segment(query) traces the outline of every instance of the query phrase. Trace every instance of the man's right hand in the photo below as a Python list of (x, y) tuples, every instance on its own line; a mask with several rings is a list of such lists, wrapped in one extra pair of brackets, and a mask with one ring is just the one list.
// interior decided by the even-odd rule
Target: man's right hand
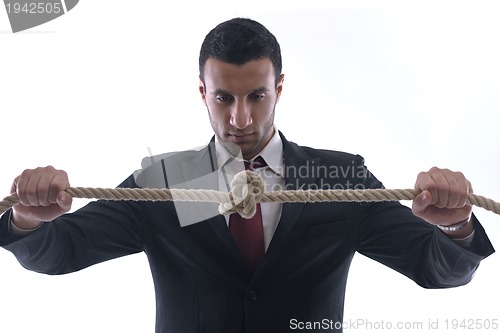
[(30, 169), (25, 170), (22, 174), (15, 178), (11, 188), (11, 193), (16, 193), (20, 202), (12, 207), (12, 221), (16, 227), (27, 230), (34, 229), (45, 221), (50, 221), (69, 211), (72, 203), (72, 198), (70, 194), (64, 191), (70, 186), (66, 171), (57, 170), (51, 166), (42, 168)]

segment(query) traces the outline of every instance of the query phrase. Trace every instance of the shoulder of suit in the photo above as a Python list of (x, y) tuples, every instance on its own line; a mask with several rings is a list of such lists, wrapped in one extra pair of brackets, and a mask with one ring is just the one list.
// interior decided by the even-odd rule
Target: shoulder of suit
[(352, 164), (353, 160), (355, 164), (364, 164), (364, 159), (361, 155), (349, 153), (341, 151), (324, 149), (312, 148), (313, 147), (299, 145), (292, 141), (288, 141), (284, 134), (280, 131), (279, 133), (282, 139), (284, 152), (285, 154), (289, 153), (298, 155), (305, 159), (311, 159), (320, 158), (323, 163), (333, 162), (342, 163), (340, 164), (347, 163)]
[(323, 149), (314, 148), (307, 146), (301, 146), (293, 142), (288, 142), (291, 148), (309, 156), (310, 159), (320, 158), (323, 164), (355, 164), (359, 165), (364, 164), (364, 159), (361, 155), (357, 154), (350, 153), (342, 151)]
[(187, 161), (192, 159), (199, 155), (202, 150), (207, 147), (197, 150), (196, 149), (190, 150), (171, 152), (145, 157), (142, 160), (141, 164), (141, 168), (144, 169), (149, 167), (154, 164), (167, 160), (171, 163), (176, 161), (180, 162), (183, 161)]

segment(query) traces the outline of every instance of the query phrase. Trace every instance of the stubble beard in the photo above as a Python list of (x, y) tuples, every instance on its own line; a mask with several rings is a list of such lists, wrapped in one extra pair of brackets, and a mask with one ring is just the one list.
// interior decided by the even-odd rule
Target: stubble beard
[(239, 146), (230, 142), (225, 141), (223, 135), (225, 133), (219, 133), (218, 123), (215, 122), (211, 116), (210, 110), (207, 105), (207, 110), (209, 118), (210, 123), (214, 132), (218, 139), (226, 148), (230, 152), (235, 156), (239, 155), (241, 153), (244, 159), (249, 159), (254, 157), (268, 144), (271, 139), (273, 135), (274, 121), (275, 115), (276, 101), (272, 110), (271, 115), (263, 131), (264, 135), (262, 135), (256, 143), (247, 149), (243, 149)]

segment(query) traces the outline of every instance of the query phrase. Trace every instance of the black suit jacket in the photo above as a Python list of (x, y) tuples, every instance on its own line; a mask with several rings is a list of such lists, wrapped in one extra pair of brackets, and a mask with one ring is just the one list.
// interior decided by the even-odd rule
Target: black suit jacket
[[(79, 270), (99, 262), (142, 251), (146, 253), (149, 260), (155, 287), (157, 303), (156, 331), (164, 333), (225, 332), (288, 332), (296, 322), (342, 322), (347, 273), (354, 254), (358, 252), (382, 263), (409, 277), (424, 288), (444, 288), (462, 285), (468, 282), (482, 259), (494, 251), (481, 225), (475, 220), (476, 232), (471, 246), (465, 249), (446, 237), (441, 231), (413, 215), (408, 208), (396, 202), (384, 203), (284, 203), (280, 221), (262, 264), (253, 276), (249, 273), (232, 239), (223, 216), (215, 215), (202, 222), (183, 227), (179, 225), (175, 205), (171, 202), (116, 202), (96, 201), (73, 213), (63, 216), (25, 237), (10, 233), (7, 213), (0, 220), (0, 245), (13, 252), (21, 263), (29, 269), (49, 274), (61, 274)], [(362, 157), (345, 153), (300, 147), (283, 138), (287, 189), (346, 188), (379, 188), (383, 185), (365, 168)], [(202, 150), (165, 155), (159, 165), (175, 175), (173, 179), (183, 179), (185, 174), (195, 178), (211, 172), (215, 168), (213, 151), (208, 147)], [(131, 176), (121, 186), (136, 187), (135, 179)], [(217, 209), (202, 205), (203, 209)], [(321, 332), (330, 331), (322, 326)]]

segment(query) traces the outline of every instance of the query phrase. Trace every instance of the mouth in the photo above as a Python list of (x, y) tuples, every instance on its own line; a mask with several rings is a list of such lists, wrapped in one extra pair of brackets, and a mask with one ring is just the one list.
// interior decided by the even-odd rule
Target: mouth
[(228, 141), (235, 143), (243, 143), (249, 140), (253, 134), (254, 133), (229, 133), (227, 136), (229, 140)]

